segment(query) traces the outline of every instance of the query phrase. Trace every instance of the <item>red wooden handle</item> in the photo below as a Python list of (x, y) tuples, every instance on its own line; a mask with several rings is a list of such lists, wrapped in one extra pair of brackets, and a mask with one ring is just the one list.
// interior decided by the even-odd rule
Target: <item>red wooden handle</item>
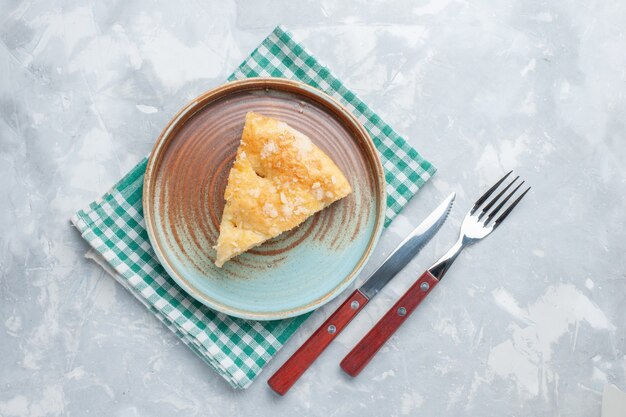
[(364, 368), (384, 344), (402, 324), (421, 302), (432, 290), (439, 281), (429, 272), (429, 271), (425, 271), (421, 276), (394, 305), (361, 340), (342, 361), (340, 365), (343, 370), (348, 374), (353, 377), (357, 376)]
[(348, 298), (309, 338), (281, 367), (268, 381), (269, 386), (278, 394), (284, 395), (332, 341), (347, 325), (369, 301), (357, 288)]

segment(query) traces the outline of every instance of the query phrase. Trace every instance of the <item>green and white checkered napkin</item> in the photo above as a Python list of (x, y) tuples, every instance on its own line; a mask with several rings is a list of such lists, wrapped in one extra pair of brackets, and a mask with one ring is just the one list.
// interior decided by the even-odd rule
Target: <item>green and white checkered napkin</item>
[[(142, 206), (143, 176), (147, 163), (145, 159), (98, 201), (94, 202), (87, 208), (76, 213), (72, 220), (84, 238), (114, 270), (116, 279), (137, 298), (203, 360), (213, 368), (235, 388), (245, 388), (249, 386), (265, 365), (304, 321), (308, 315), (285, 320), (266, 322), (248, 321), (227, 316), (209, 309), (189, 296), (166, 274), (151, 248), (144, 222)], [(299, 80), (324, 91), (347, 107), (369, 131), (381, 156), (387, 183), (387, 195), (386, 226), (392, 220), (413, 195), (435, 172), (435, 167), (425, 160), (370, 109), (323, 66), (282, 27), (277, 27), (228, 79), (232, 80), (262, 76), (282, 77)]]

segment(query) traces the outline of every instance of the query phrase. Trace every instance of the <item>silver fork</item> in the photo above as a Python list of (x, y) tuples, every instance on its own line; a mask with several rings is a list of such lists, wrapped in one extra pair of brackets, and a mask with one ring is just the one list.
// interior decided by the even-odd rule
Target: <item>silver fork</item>
[[(531, 188), (527, 188), (521, 194), (517, 191), (522, 187), (525, 181), (518, 182), (520, 176), (516, 177), (505, 186), (501, 187), (512, 172), (511, 170), (480, 197), (464, 218), (458, 240), (442, 257), (423, 273), (420, 277), (352, 350), (342, 361), (340, 365), (345, 372), (353, 377), (359, 374), (377, 352), (440, 281), (463, 249), (468, 246), (486, 237), (498, 227), (507, 217)], [(511, 203), (506, 205), (516, 193), (518, 195)], [(509, 192), (513, 184), (517, 184), (513, 190)], [(491, 195), (498, 191), (494, 197)]]

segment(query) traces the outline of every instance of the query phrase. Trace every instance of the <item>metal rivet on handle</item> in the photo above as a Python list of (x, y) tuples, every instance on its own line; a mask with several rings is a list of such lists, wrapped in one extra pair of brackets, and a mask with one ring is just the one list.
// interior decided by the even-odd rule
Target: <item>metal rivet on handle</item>
[(336, 326), (334, 325), (329, 325), (327, 330), (329, 334), (334, 334), (336, 331)]
[(398, 308), (397, 312), (399, 316), (405, 316), (406, 314), (406, 308), (402, 307)]
[(352, 300), (350, 307), (351, 305), (351, 309), (356, 310), (359, 306), (360, 305), (358, 301), (354, 300), (353, 302)]
[(429, 289), (429, 283), (427, 282), (422, 282), (420, 286), (420, 289), (425, 292), (426, 291)]

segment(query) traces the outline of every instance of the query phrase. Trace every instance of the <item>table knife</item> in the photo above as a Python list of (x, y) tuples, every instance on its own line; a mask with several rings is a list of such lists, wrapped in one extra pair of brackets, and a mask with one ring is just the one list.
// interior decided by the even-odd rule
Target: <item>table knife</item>
[(445, 221), (455, 198), (455, 193), (452, 193), (416, 228), (407, 236), (360, 288), (356, 289), (337, 309), (282, 366), (268, 381), (269, 386), (280, 395), (284, 395), (333, 340), (378, 292), (401, 270), (418, 254), (421, 249), (436, 233)]

